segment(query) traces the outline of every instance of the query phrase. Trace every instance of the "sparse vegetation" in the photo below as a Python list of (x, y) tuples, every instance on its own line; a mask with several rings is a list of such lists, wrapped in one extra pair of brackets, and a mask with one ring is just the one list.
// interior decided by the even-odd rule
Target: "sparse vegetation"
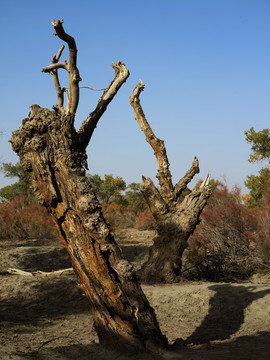
[[(212, 182), (214, 191), (208, 206), (202, 214), (202, 219), (200, 224), (189, 240), (189, 247), (185, 252), (184, 260), (183, 277), (189, 279), (200, 279), (216, 281), (234, 281), (249, 278), (252, 274), (261, 272), (266, 273), (270, 271), (270, 205), (270, 186), (265, 186), (260, 201), (260, 205), (252, 206), (241, 193), (239, 188), (235, 187), (230, 191), (225, 182)], [(119, 176), (108, 175), (100, 176), (96, 174), (89, 176), (101, 203), (103, 214), (113, 230), (132, 228), (143, 230), (155, 229), (155, 221), (141, 193), (139, 184), (133, 182), (127, 186), (125, 180)], [(45, 208), (37, 203), (30, 196), (30, 182), (25, 182), (22, 188), (28, 195), (16, 195), (16, 190), (26, 177), (19, 164), (14, 165), (8, 164), (9, 172), (18, 177), (18, 182), (11, 186), (14, 190), (10, 201), (6, 200), (0, 204), (0, 239), (50, 239), (58, 238), (53, 221)]]
[(268, 199), (268, 191), (266, 188), (263, 200), (263, 206), (254, 208), (249, 207), (243, 203), (240, 188), (234, 187), (230, 192), (225, 183), (216, 182), (215, 189), (208, 206), (203, 213), (201, 223), (197, 228), (189, 240), (190, 245), (186, 252), (186, 260), (184, 273), (186, 277), (194, 279), (203, 279), (215, 281), (231, 281), (247, 279), (255, 273), (265, 270), (269, 271), (270, 247), (269, 237), (270, 231), (270, 209)]

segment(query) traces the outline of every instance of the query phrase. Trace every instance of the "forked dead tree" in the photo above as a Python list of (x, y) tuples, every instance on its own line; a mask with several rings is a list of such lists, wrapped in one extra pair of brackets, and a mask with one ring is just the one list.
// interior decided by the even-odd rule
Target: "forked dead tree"
[(173, 186), (164, 142), (156, 137), (149, 124), (146, 119), (145, 115), (141, 106), (139, 97), (144, 88), (144, 83), (140, 80), (129, 99), (135, 113), (135, 117), (146, 137), (146, 141), (150, 144), (154, 151), (158, 163), (157, 176), (160, 186), (160, 190), (156, 187), (150, 178), (142, 177), (141, 190), (156, 221), (156, 234), (153, 245), (150, 249), (148, 261), (143, 265), (138, 273), (142, 281), (148, 283), (155, 283), (160, 282), (171, 283), (179, 280), (181, 273), (182, 255), (184, 250), (188, 245), (187, 241), (190, 236), (199, 222), (200, 215), (211, 193), (209, 182), (209, 174), (200, 186), (196, 186), (187, 196), (182, 195), (195, 174), (199, 173), (199, 163), (197, 158), (195, 157), (191, 167), (175, 186)]
[[(74, 127), (74, 120), (79, 98), (79, 83), (81, 79), (76, 65), (77, 53), (75, 39), (64, 32), (62, 21), (52, 21), (57, 36), (69, 45), (69, 62), (58, 63), (64, 47), (52, 59), (52, 64), (41, 70), (52, 74), (58, 97), (58, 104), (53, 111), (35, 105), (31, 107), (29, 117), (23, 120), (19, 129), (13, 132), (11, 140), (13, 149), (19, 156), (24, 169), (30, 173), (36, 195), (53, 216), (62, 242), (65, 246), (71, 258), (74, 269), (78, 277), (79, 286), (88, 298), (96, 329), (101, 343), (119, 350), (126, 351), (154, 350), (167, 347), (167, 339), (160, 331), (155, 314), (138, 283), (132, 266), (127, 262), (115, 241), (102, 214), (100, 205), (86, 176), (87, 160), (86, 149), (97, 123), (109, 104), (130, 74), (122, 62), (113, 65), (115, 76), (112, 82), (104, 91), (95, 109), (82, 124), (77, 132)], [(69, 72), (69, 92), (67, 105), (64, 110), (64, 89), (61, 88), (57, 71), (62, 68)]]

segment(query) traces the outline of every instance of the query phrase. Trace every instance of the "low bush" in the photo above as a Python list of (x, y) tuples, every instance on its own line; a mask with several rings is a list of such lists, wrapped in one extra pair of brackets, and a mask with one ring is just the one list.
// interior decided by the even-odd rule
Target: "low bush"
[(136, 218), (135, 220), (134, 227), (140, 230), (151, 230), (155, 229), (156, 223), (154, 218), (149, 208), (147, 206), (144, 210), (138, 213)]
[[(244, 205), (242, 199), (240, 189), (236, 187), (230, 192), (225, 184), (220, 183), (216, 183), (214, 192), (202, 214), (202, 220), (189, 240), (189, 246), (185, 252), (185, 265), (183, 269), (183, 275), (189, 278), (204, 279), (214, 281), (228, 281), (248, 279), (252, 274), (268, 267), (270, 246), (269, 242), (270, 226), (270, 208), (266, 204), (265, 208), (250, 208)], [(266, 219), (269, 223), (265, 226)]]
[(18, 195), (12, 201), (0, 203), (0, 239), (50, 239), (58, 238), (57, 231), (52, 219), (45, 208), (35, 202), (29, 203), (27, 199), (22, 195)]
[(125, 205), (120, 203), (112, 202), (113, 203), (102, 202), (102, 208), (103, 214), (106, 220), (113, 229), (118, 228), (135, 228), (139, 230), (148, 230), (155, 229), (155, 221), (148, 207), (142, 210), (137, 212)]

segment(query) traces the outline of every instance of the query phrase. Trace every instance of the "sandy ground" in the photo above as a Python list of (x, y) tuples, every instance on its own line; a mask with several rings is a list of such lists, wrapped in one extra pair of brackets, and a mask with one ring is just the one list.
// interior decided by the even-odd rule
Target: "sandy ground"
[[(29, 271), (39, 270), (48, 271), (71, 267), (64, 248), (56, 244), (47, 245), (33, 241), (13, 244), (2, 242), (0, 246), (0, 360), (18, 359), (63, 360), (69, 359), (78, 360), (95, 360), (128, 359), (123, 355), (108, 351), (99, 345), (89, 310), (88, 302), (77, 287), (74, 275), (63, 275), (57, 278), (29, 277), (7, 274), (7, 268), (12, 267)], [(270, 359), (270, 287), (269, 278), (255, 277), (252, 281), (239, 284), (198, 282), (167, 285), (142, 286), (151, 304), (155, 309), (161, 329), (171, 344), (167, 352), (159, 355), (139, 354), (129, 358), (133, 359), (200, 360), (224, 359), (237, 360), (243, 359), (266, 360)], [(141, 232), (130, 230), (116, 234), (127, 257), (137, 268), (147, 255), (147, 249), (154, 233), (149, 231)]]

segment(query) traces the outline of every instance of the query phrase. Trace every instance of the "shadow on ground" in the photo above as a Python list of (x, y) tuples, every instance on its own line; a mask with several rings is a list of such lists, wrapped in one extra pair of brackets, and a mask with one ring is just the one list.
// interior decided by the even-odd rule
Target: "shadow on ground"
[[(173, 346), (166, 352), (160, 355), (154, 354), (140, 354), (129, 356), (110, 351), (97, 344), (88, 344), (86, 345), (78, 344), (72, 339), (66, 339), (66, 344), (59, 345), (58, 342), (62, 341), (61, 337), (55, 339), (55, 343), (46, 344), (37, 351), (26, 353), (12, 353), (21, 357), (20, 359), (26, 358), (30, 360), (38, 359), (41, 360), (56, 360), (54, 359), (66, 360), (70, 359), (77, 360), (124, 360), (128, 359), (133, 360), (214, 360), (230, 360), (234, 359), (241, 360), (269, 360), (269, 333), (264, 333), (256, 336), (245, 336), (227, 342), (215, 343), (210, 346), (193, 347)], [(67, 344), (69, 341), (70, 345)]]
[(78, 287), (74, 276), (63, 276), (59, 278), (40, 278), (26, 277), (14, 275), (7, 275), (1, 279), (1, 281), (8, 280), (9, 276), (16, 276), (18, 280), (16, 287), (10, 288), (9, 296), (5, 298), (1, 297), (0, 310), (0, 323), (5, 322), (31, 324), (35, 324), (40, 318), (45, 317), (51, 319), (56, 319), (65, 315), (78, 313), (89, 312), (89, 305), (87, 299), (83, 296), (81, 291)]
[(211, 298), (209, 304), (209, 310), (208, 314), (200, 325), (191, 336), (186, 339), (185, 344), (195, 343), (194, 344), (206, 343), (215, 340), (225, 340), (238, 331), (244, 322), (244, 310), (254, 301), (265, 296), (270, 293), (270, 289), (255, 292), (256, 286), (247, 286), (249, 287), (238, 285), (222, 284), (220, 285), (215, 285), (209, 286), (210, 291), (214, 289), (215, 293)]

